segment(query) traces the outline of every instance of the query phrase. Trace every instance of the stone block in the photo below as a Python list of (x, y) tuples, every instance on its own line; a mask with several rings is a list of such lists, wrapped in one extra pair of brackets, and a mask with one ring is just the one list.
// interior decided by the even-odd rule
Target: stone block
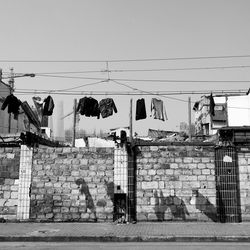
[(11, 195), (11, 192), (9, 191), (4, 191), (3, 194), (3, 198), (5, 199), (9, 199)]
[(88, 220), (90, 218), (90, 214), (88, 213), (81, 213), (80, 216), (82, 219)]
[(156, 213), (149, 213), (148, 216), (148, 221), (158, 221), (158, 217)]
[(60, 195), (53, 195), (53, 200), (56, 201), (61, 201), (62, 200)]
[(184, 163), (192, 163), (193, 162), (193, 158), (189, 157), (184, 157), (183, 162)]
[(203, 158), (202, 159), (202, 163), (209, 163), (210, 162), (210, 158), (209, 157), (205, 157)]
[(159, 181), (159, 189), (164, 189), (165, 186), (165, 182), (163, 181)]
[(148, 182), (152, 181), (152, 176), (149, 176), (147, 175), (143, 177), (143, 180), (147, 182)]
[(202, 161), (200, 157), (194, 157), (193, 159), (193, 163), (200, 163)]
[(11, 197), (9, 198), (13, 199), (17, 199), (18, 197), (18, 192), (11, 192)]
[(244, 158), (240, 158), (238, 161), (239, 165), (242, 166), (248, 165), (248, 160)]
[(150, 146), (149, 149), (150, 151), (154, 152), (159, 150), (158, 146)]
[(162, 176), (156, 175), (152, 177), (152, 180), (155, 181), (159, 181), (163, 178), (160, 177)]
[(192, 171), (193, 175), (198, 175), (196, 176), (201, 175), (201, 170), (199, 169), (193, 169)]
[(202, 175), (210, 175), (211, 174), (210, 169), (202, 169)]
[(178, 169), (179, 168), (179, 164), (175, 163), (170, 163), (170, 169)]
[(147, 221), (147, 218), (146, 213), (137, 213), (137, 220), (140, 221)]
[[(176, 157), (175, 159), (175, 163), (182, 163), (183, 161), (183, 159), (181, 158)], [(172, 168), (176, 168), (179, 166), (176, 167), (172, 167), (177, 165), (171, 165), (174, 163), (170, 164), (170, 167)]]
[(5, 179), (4, 183), (6, 184), (4, 185), (11, 185), (9, 186), (14, 185), (14, 181), (16, 180), (13, 179)]
[(152, 169), (150, 169), (149, 171), (148, 169), (148, 174), (151, 175), (156, 175), (156, 170)]
[(206, 168), (206, 164), (204, 163), (198, 163), (198, 169), (205, 169)]
[(142, 182), (142, 189), (158, 189), (159, 185), (157, 181), (153, 181), (155, 182)]

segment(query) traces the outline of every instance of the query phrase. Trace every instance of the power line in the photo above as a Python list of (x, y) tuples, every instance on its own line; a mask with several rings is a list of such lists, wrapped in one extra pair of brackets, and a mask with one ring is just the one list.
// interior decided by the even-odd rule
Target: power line
[(140, 89), (134, 88), (128, 85), (123, 83), (119, 83), (119, 82), (113, 80), (113, 82), (117, 83), (116, 84), (124, 86), (137, 91), (143, 92), (148, 94), (153, 95), (161, 96), (168, 99), (171, 99), (183, 102), (188, 102), (186, 101), (185, 100), (172, 97), (168, 97), (164, 95), (156, 94), (153, 92), (145, 91)]
[(137, 82), (157, 82), (162, 83), (167, 82), (182, 83), (186, 82), (187, 83), (250, 83), (250, 80), (189, 80), (169, 79), (132, 79), (118, 78), (114, 78), (106, 79), (108, 78), (90, 77), (79, 77), (67, 76), (51, 75), (47, 75), (43, 74), (42, 76), (41, 74), (37, 76), (47, 77), (60, 78), (74, 79), (91, 80), (109, 81), (108, 80), (114, 81), (118, 81)]
[[(220, 95), (218, 94), (225, 95), (246, 95), (246, 94), (248, 90), (246, 89), (232, 90), (202, 90), (180, 91), (160, 91), (150, 90), (146, 91), (137, 89), (130, 86), (126, 85), (127, 88), (129, 86), (129, 88), (135, 90), (133, 91), (81, 91), (69, 91), (64, 89), (54, 90), (45, 90), (39, 89), (41, 90), (21, 89), (16, 89), (16, 93), (30, 94), (30, 93), (34, 94), (43, 93), (49, 93), (51, 92), (61, 94), (69, 94), (76, 95), (80, 93), (83, 94), (88, 94), (90, 93), (94, 95), (151, 95), (151, 93), (153, 93), (159, 95), (198, 95), (196, 94), (204, 95), (213, 93), (215, 95)], [(83, 85), (75, 87), (75, 88), (79, 88)], [(98, 81), (97, 83), (94, 84), (98, 84)], [(125, 86), (124, 84), (122, 85)]]
[(154, 58), (134, 59), (123, 59), (103, 60), (20, 60), (12, 59), (14, 60), (4, 59), (0, 60), (0, 62), (19, 63), (105, 63), (109, 62), (109, 63), (130, 62), (135, 62), (162, 61), (167, 61), (188, 60), (194, 60), (215, 59), (223, 59), (244, 58), (250, 58), (250, 55), (223, 55), (219, 56), (206, 56), (186, 57), (180, 57), (160, 58)]
[[(108, 72), (113, 73), (132, 72), (151, 72), (170, 71), (175, 71), (204, 70), (212, 70), (223, 69), (221, 70), (228, 69), (239, 69), (250, 68), (250, 65), (233, 65), (231, 66), (221, 66), (201, 67), (193, 67), (173, 68), (163, 68), (143, 69), (112, 69), (108, 70)], [(102, 73), (107, 73), (107, 70), (89, 70), (87, 71), (75, 71), (55, 72), (41, 72), (33, 73), (37, 76), (47, 76), (52, 75), (71, 74), (75, 74)], [(10, 74), (7, 72), (3, 72), (3, 74)], [(21, 73), (16, 73), (19, 74), (23, 74)]]

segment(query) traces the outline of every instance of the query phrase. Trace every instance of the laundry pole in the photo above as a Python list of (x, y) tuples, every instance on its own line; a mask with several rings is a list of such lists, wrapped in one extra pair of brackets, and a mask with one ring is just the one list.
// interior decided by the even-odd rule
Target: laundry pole
[(129, 126), (130, 130), (130, 143), (132, 143), (133, 137), (133, 115), (132, 110), (133, 112), (132, 107), (133, 103), (133, 99), (131, 97), (130, 102), (130, 116), (129, 114), (130, 124)]
[(189, 130), (188, 129), (189, 133), (189, 141), (193, 140), (192, 139), (191, 123), (191, 97), (188, 97), (188, 116)]
[(77, 99), (74, 99), (73, 114), (73, 128), (72, 143), (72, 147), (75, 147), (76, 131), (76, 113)]

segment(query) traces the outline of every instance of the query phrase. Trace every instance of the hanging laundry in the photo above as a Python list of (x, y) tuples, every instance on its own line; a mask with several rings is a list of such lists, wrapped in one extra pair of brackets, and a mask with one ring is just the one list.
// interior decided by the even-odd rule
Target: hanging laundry
[(146, 119), (145, 118), (147, 117), (146, 112), (145, 101), (143, 97), (142, 99), (138, 99), (136, 103), (136, 120)]
[(209, 95), (210, 105), (210, 113), (213, 117), (215, 114), (215, 110), (214, 112), (215, 104), (214, 99), (212, 95), (212, 92), (210, 96)]
[(42, 121), (43, 113), (43, 99), (42, 101), (41, 97), (37, 96), (33, 96), (35, 97), (32, 97), (33, 102), (36, 108), (37, 114), (40, 121), (40, 122)]
[(168, 119), (167, 116), (166, 111), (164, 106), (163, 101), (155, 98), (152, 98), (151, 105), (151, 117), (152, 115), (154, 119), (158, 119), (164, 121)]
[(27, 101), (24, 101), (21, 105), (21, 106), (24, 111), (24, 112), (28, 118), (30, 122), (31, 123), (35, 126), (36, 126), (37, 129), (40, 129), (41, 125), (41, 123), (38, 118), (29, 105)]
[(96, 116), (99, 120), (100, 116), (100, 112), (99, 105), (97, 100), (91, 97), (85, 97), (80, 99), (77, 108), (76, 112), (80, 112), (81, 115), (84, 115), (88, 117), (92, 116), (92, 117)]
[(193, 110), (196, 111), (198, 110), (200, 102), (198, 101), (196, 102), (195, 103), (193, 107)]
[(43, 115), (51, 116), (53, 113), (54, 106), (54, 102), (51, 96), (49, 95), (44, 101)]
[(111, 98), (104, 98), (106, 99), (102, 99), (99, 103), (99, 108), (102, 118), (106, 118), (112, 115), (113, 115), (113, 110), (116, 114), (117, 113), (117, 109), (113, 99)]
[(3, 111), (8, 105), (8, 113), (13, 113), (14, 115), (18, 115), (19, 111), (19, 108), (21, 104), (21, 101), (16, 97), (12, 94), (11, 94), (7, 96), (4, 101), (1, 108)]

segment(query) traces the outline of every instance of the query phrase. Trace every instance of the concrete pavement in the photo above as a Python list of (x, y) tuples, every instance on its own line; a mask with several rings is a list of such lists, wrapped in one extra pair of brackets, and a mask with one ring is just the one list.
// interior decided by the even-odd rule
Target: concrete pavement
[(191, 222), (182, 223), (184, 222), (142, 222), (135, 224), (94, 223), (30, 223), (26, 222), (20, 223), (0, 223), (0, 241), (36, 241), (55, 242), (90, 241), (133, 242), (184, 242), (188, 241), (197, 242), (250, 242), (250, 223), (225, 223), (227, 224), (204, 222), (205, 223)]

